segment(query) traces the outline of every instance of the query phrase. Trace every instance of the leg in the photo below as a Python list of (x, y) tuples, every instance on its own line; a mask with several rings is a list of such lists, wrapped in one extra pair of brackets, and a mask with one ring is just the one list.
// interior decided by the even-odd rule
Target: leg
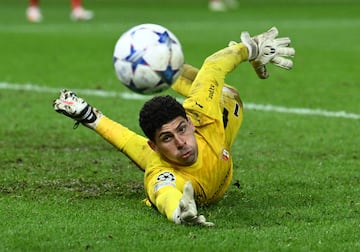
[(94, 15), (92, 11), (87, 10), (83, 8), (82, 4), (82, 0), (71, 0), (71, 19), (75, 21), (87, 21), (92, 19)]
[(26, 11), (26, 16), (28, 20), (29, 21), (35, 23), (41, 22), (42, 20), (42, 15), (39, 6), (39, 0), (29, 0), (28, 7)]
[(39, 4), (39, 0), (30, 0), (29, 2), (29, 6), (38, 6)]
[(71, 9), (76, 9), (74, 8), (82, 7), (82, 1), (80, 0), (71, 0)]

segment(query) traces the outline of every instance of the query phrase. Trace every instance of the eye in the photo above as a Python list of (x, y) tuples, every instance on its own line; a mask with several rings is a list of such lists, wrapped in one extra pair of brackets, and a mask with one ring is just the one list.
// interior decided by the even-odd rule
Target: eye
[(164, 142), (170, 142), (172, 138), (171, 135), (164, 135), (161, 137), (161, 141)]
[(183, 125), (178, 128), (178, 132), (181, 133), (185, 133), (186, 131), (187, 126), (185, 124)]

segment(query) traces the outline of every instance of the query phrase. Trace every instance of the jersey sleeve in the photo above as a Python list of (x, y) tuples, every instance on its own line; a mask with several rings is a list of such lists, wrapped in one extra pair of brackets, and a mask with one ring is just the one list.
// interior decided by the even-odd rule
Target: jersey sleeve
[(147, 145), (147, 139), (144, 137), (135, 133), (124, 126), (112, 120), (105, 116), (103, 116), (100, 120), (95, 130), (97, 133), (127, 156), (142, 170), (145, 170), (150, 155), (154, 151)]
[(191, 86), (199, 70), (200, 69), (195, 68), (195, 67), (188, 64), (184, 64), (182, 72), (178, 79), (177, 78), (176, 82), (170, 87), (174, 90), (179, 94), (185, 97), (189, 97), (187, 96), (189, 95)]
[(235, 69), (235, 67), (243, 61), (247, 60), (248, 54), (247, 48), (243, 44), (239, 43), (221, 50), (208, 57), (204, 62), (191, 86), (188, 97), (184, 102), (185, 109), (199, 112), (211, 118), (219, 120), (222, 118), (222, 114), (220, 110), (220, 100), (225, 78), (226, 75)]

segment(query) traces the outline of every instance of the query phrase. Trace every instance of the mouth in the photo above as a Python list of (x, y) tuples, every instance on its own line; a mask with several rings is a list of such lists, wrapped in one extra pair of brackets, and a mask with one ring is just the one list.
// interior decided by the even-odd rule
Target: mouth
[(187, 151), (185, 153), (181, 154), (181, 158), (183, 159), (186, 159), (190, 157), (191, 155), (191, 150)]

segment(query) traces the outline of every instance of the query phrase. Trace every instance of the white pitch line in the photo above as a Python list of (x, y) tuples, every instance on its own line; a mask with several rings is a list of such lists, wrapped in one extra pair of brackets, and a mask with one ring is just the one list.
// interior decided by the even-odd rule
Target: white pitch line
[[(360, 114), (350, 113), (343, 111), (330, 111), (322, 109), (295, 108), (291, 108), (279, 106), (275, 106), (270, 104), (264, 105), (266, 104), (245, 103), (244, 105), (245, 109), (250, 110), (256, 110), (270, 112), (286, 113), (291, 114), (307, 115), (311, 115), (327, 117), (336, 117), (340, 118), (353, 119), (357, 120), (360, 119)], [(134, 93), (109, 91), (89, 89), (72, 89), (78, 93), (95, 96), (106, 97), (119, 97), (123, 99), (134, 100), (146, 100), (152, 96), (147, 96), (141, 95)], [(3, 82), (0, 82), (0, 89), (9, 90), (16, 90), (29, 91), (58, 94), (61, 88), (54, 88), (43, 86), (36, 85), (32, 84), (19, 84)]]
[(350, 113), (349, 113), (345, 111), (331, 111), (320, 109), (297, 108), (291, 108), (278, 106), (274, 106), (269, 104), (268, 105), (249, 103), (247, 103), (243, 106), (247, 109), (254, 110), (268, 111), (272, 112), (285, 113), (293, 114), (308, 115), (314, 115), (328, 117), (337, 117), (351, 119), (360, 119), (360, 114)]

